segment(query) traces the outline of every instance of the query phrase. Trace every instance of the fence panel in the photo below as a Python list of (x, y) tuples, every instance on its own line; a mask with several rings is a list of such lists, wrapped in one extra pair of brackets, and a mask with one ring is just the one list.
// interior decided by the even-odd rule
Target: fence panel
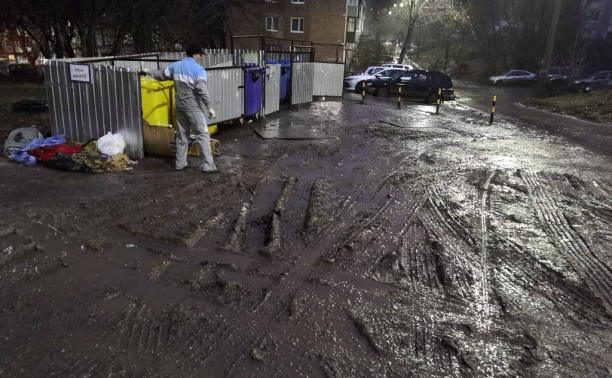
[(264, 103), (264, 114), (267, 115), (280, 110), (280, 84), (281, 64), (271, 64), (266, 66), (265, 96)]
[(291, 76), (291, 105), (299, 104), (308, 102), (312, 102), (313, 96), (314, 72), (314, 63), (294, 63), (290, 66), (292, 67)]
[(90, 66), (90, 82), (77, 82), (71, 80), (70, 69), (70, 63), (59, 61), (50, 61), (44, 67), (47, 96), (49, 103), (51, 132), (56, 135), (63, 135), (66, 139), (85, 142), (91, 139), (97, 139), (109, 132), (121, 134), (126, 143), (126, 152), (132, 158), (143, 158), (144, 154), (142, 132), (140, 87), (137, 73), (120, 67), (98, 66)]
[(324, 63), (314, 63), (314, 81), (313, 96), (337, 96), (341, 97), (343, 94), (344, 68), (344, 64)]
[(207, 70), (208, 80), (208, 88), (210, 93), (212, 105), (216, 112), (216, 119), (212, 121), (215, 123), (239, 118), (242, 116), (244, 108), (244, 70), (240, 67), (233, 67), (229, 68), (217, 68)]

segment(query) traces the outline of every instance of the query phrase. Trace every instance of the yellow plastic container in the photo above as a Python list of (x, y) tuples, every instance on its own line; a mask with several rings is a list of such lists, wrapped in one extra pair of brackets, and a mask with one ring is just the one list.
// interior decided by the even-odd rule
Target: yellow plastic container
[[(174, 142), (174, 133), (177, 125), (176, 118), (174, 111), (174, 81), (159, 81), (149, 78), (141, 77), (142, 116), (144, 121), (143, 124), (143, 140), (146, 153), (160, 155), (173, 156), (174, 152), (170, 148), (170, 142)], [(197, 145), (189, 150), (189, 155), (196, 156), (200, 155)], [(209, 135), (214, 135), (217, 131), (217, 124), (208, 126)]]
[(174, 107), (174, 81), (158, 81), (153, 79), (141, 77), (141, 87), (142, 109), (143, 119), (153, 126), (165, 126), (176, 125), (176, 122), (173, 109)]

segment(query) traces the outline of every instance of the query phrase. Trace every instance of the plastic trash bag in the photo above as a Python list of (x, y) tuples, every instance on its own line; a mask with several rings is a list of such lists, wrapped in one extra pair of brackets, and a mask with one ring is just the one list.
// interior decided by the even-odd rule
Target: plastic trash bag
[(3, 152), (4, 156), (11, 158), (11, 154), (15, 152), (28, 145), (32, 140), (42, 138), (43, 136), (38, 129), (33, 126), (29, 127), (25, 127), (16, 129), (10, 132), (8, 137), (5, 142)]
[(110, 132), (98, 139), (96, 146), (101, 153), (106, 155), (111, 156), (124, 152), (126, 145), (123, 138), (120, 134), (113, 134)]
[(60, 135), (56, 135), (51, 137), (42, 139), (38, 138), (33, 140), (25, 146), (11, 153), (11, 158), (17, 162), (21, 163), (25, 165), (30, 166), (36, 165), (36, 160), (34, 156), (31, 156), (28, 152), (39, 147), (50, 146), (66, 143), (64, 137)]

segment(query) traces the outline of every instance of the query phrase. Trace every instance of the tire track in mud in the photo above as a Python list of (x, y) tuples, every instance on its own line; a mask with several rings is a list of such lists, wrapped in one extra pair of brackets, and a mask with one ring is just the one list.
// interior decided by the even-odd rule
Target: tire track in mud
[(342, 237), (334, 248), (337, 250), (347, 245), (355, 252), (350, 255), (351, 259), (346, 263), (341, 264), (341, 267), (352, 272), (358, 276), (364, 276), (372, 269), (380, 265), (382, 259), (394, 253), (402, 255), (401, 248), (407, 245), (406, 234), (417, 216), (419, 209), (423, 206), (424, 200), (418, 198), (409, 190), (393, 182), (398, 172), (396, 171), (386, 176), (376, 188), (376, 197), (386, 197), (383, 205), (370, 217), (348, 234)]
[[(275, 180), (267, 180), (262, 184), (255, 197), (248, 202), (243, 203), (225, 248), (233, 253), (246, 252), (247, 255), (283, 258), (289, 257), (280, 255), (283, 245), (296, 243), (304, 229), (304, 215), (308, 202), (308, 195), (312, 186), (312, 182), (303, 182), (294, 177), (289, 177), (283, 181)], [(264, 197), (270, 197), (270, 192), (278, 194), (275, 201)], [(291, 195), (291, 206), (286, 206)]]
[[(475, 273), (473, 267), (479, 264), (472, 252), (472, 247), (462, 235), (465, 232), (458, 232), (447, 220), (438, 207), (442, 204), (443, 208), (448, 208), (436, 188), (432, 186), (428, 189), (429, 196), (426, 207), (420, 213), (420, 217), (426, 230), (428, 231), (432, 238), (442, 249), (441, 254), (444, 258), (444, 263), (441, 267), (444, 271), (445, 280), (443, 282), (444, 290), (450, 295), (456, 295), (467, 303), (471, 302), (475, 299), (474, 295), (473, 286)], [(428, 209), (431, 211), (424, 211)]]
[(570, 186), (577, 191), (578, 195), (586, 206), (586, 210), (598, 217), (609, 226), (609, 229), (612, 229), (612, 203), (608, 202), (612, 195), (606, 183), (594, 180), (593, 182), (593, 186), (587, 186), (579, 179), (571, 175), (566, 175), (566, 178)]
[[(97, 345), (107, 345), (110, 351), (115, 350), (111, 343), (105, 344), (106, 341), (111, 341), (114, 335), (113, 329), (121, 320), (121, 313), (110, 310), (115, 306), (99, 298), (99, 289), (82, 284), (83, 295), (72, 297), (74, 282), (69, 281), (54, 289), (59, 294), (39, 298), (29, 297), (28, 301), (36, 301), (37, 305), (45, 311), (36, 310), (4, 323), (8, 325), (14, 322), (13, 328), (18, 334), (23, 324), (36, 324), (36, 332), (18, 343), (11, 343), (11, 355), (15, 364), (7, 365), (7, 373), (20, 371), (19, 375), (34, 376), (104, 376), (113, 357), (98, 354)], [(0, 348), (3, 356), (7, 354)], [(32, 360), (37, 361), (33, 365)]]
[[(349, 233), (341, 238), (333, 249), (337, 250), (347, 245), (353, 251), (348, 262), (340, 264), (342, 268), (349, 271), (358, 276), (364, 275), (373, 268), (377, 266), (383, 257), (391, 251), (396, 251), (401, 245), (404, 235), (421, 204), (416, 202), (411, 202), (405, 198), (400, 199), (398, 195), (389, 195), (384, 204), (377, 212)], [(406, 223), (399, 221), (399, 219), (406, 219)]]
[[(286, 179), (283, 186), (279, 186), (280, 180), (275, 180), (278, 196), (275, 202), (266, 201), (267, 211), (261, 213), (269, 215), (269, 219), (262, 223), (259, 227), (268, 228), (270, 237), (273, 234), (280, 235), (280, 251), (286, 255), (282, 257), (292, 256), (302, 263), (308, 250), (304, 245), (317, 240), (305, 241), (304, 237), (308, 238), (314, 230), (309, 230), (309, 225), (313, 220), (310, 216), (314, 211), (310, 210), (314, 202), (311, 196), (327, 194), (322, 189), (317, 191), (316, 182), (300, 181), (296, 183), (291, 179)], [(248, 325), (244, 324), (237, 330), (223, 325), (215, 331), (209, 334), (206, 339), (195, 337), (188, 337), (187, 342), (175, 351), (174, 356), (187, 356), (192, 363), (185, 369), (192, 374), (203, 359), (210, 354), (210, 350), (217, 345), (223, 346), (223, 342), (228, 340), (228, 335), (239, 333), (253, 335), (248, 329)], [(265, 180), (260, 188), (249, 202), (243, 202), (232, 232), (227, 243), (228, 250), (239, 253), (247, 243), (245, 235), (248, 231), (249, 219), (253, 219), (252, 213), (260, 206), (257, 200), (258, 193), (263, 193), (261, 187), (267, 184)], [(262, 302), (253, 311), (253, 307), (244, 307), (239, 311), (246, 312), (252, 312), (254, 318), (258, 318), (258, 312), (261, 306), (270, 307), (270, 303), (274, 302), (274, 309), (269, 312), (269, 319), (286, 305), (286, 299), (280, 302), (271, 300), (272, 295), (278, 292), (269, 290)], [(247, 349), (229, 345), (221, 349), (236, 354), (234, 361), (240, 357), (240, 351), (246, 351)], [(283, 286), (292, 273), (290, 271), (283, 274), (280, 282), (275, 283), (276, 288)], [(223, 364), (226, 359), (224, 355), (220, 358), (206, 360), (211, 364)], [(251, 249), (261, 251), (266, 249), (266, 238), (260, 238), (261, 242), (259, 246)], [(330, 222), (322, 231), (327, 232), (334, 229), (336, 223)], [(316, 255), (304, 265), (311, 267), (320, 256)], [(347, 201), (341, 209), (350, 210), (353, 203)], [(304, 159), (296, 159), (300, 172)], [(290, 281), (303, 282), (303, 278), (299, 277)], [(288, 292), (292, 295), (292, 287), (288, 287), (283, 293)], [(304, 270), (298, 263), (294, 270)], [(275, 213), (278, 217), (279, 222), (273, 222)], [(264, 325), (259, 319), (255, 323)], [(322, 222), (322, 219), (315, 219), (315, 222)], [(282, 229), (281, 233), (272, 229)], [(263, 264), (265, 256), (260, 256)], [(257, 342), (257, 335), (252, 341)], [(291, 206), (284, 206), (290, 202)], [(291, 295), (285, 295), (288, 299)], [(211, 343), (210, 338), (215, 339)], [(243, 336), (238, 337), (241, 341)], [(283, 174), (288, 171), (284, 169)]]
[(612, 270), (602, 261), (598, 258), (575, 230), (570, 226), (562, 212), (557, 206), (555, 201), (535, 174), (523, 170), (521, 175), (528, 189), (537, 217), (541, 223), (552, 242), (558, 250), (568, 261), (584, 282), (588, 285), (595, 295), (601, 299), (608, 311), (612, 314)]
[(480, 221), (481, 243), (480, 250), (481, 254), (480, 259), (480, 285), (476, 288), (478, 305), (479, 309), (478, 313), (480, 317), (479, 325), (482, 327), (481, 331), (486, 333), (490, 330), (491, 313), (489, 295), (490, 289), (488, 276), (489, 272), (488, 261), (488, 221), (487, 217), (488, 209), (488, 192), (490, 188), (490, 184), (496, 172), (492, 170), (488, 175), (482, 188), (482, 192), (480, 206)]
[[(559, 313), (563, 313), (581, 323), (587, 323), (597, 326), (612, 324), (612, 317), (607, 313), (605, 308), (587, 288), (580, 287), (567, 281), (559, 272), (554, 271), (536, 259), (522, 246), (508, 239), (502, 235), (495, 233), (490, 238), (499, 241), (503, 248), (497, 247), (495, 253), (495, 274), (494, 278), (497, 286), (506, 287), (505, 291), (529, 292), (537, 292), (558, 308)], [(502, 308), (508, 305), (504, 304)]]
[[(296, 249), (293, 253), (297, 258), (294, 265), (280, 280), (274, 289), (270, 290), (262, 302), (252, 309), (246, 318), (252, 320), (239, 324), (233, 329), (224, 326), (211, 336), (211, 340), (189, 355), (203, 359), (202, 364), (198, 366), (193, 366), (188, 370), (194, 375), (196, 371), (229, 374), (241, 358), (245, 358), (265, 334), (276, 316), (289, 304), (291, 299), (317, 267), (316, 262), (337, 243), (338, 239), (344, 234), (346, 229), (359, 220), (361, 214), (372, 208), (378, 211), (385, 205), (387, 199), (386, 195), (380, 195), (379, 191), (371, 192), (363, 190), (354, 200), (346, 202), (334, 215), (334, 221), (327, 222), (313, 240), (305, 244), (300, 239), (283, 246), (284, 249)], [(295, 185), (286, 203), (293, 203), (292, 198), (296, 196), (303, 199), (303, 187)], [(305, 204), (309, 207), (317, 202), (316, 198), (312, 198), (313, 189), (310, 200)], [(302, 213), (312, 214), (315, 210), (303, 209)]]
[[(305, 195), (312, 188), (312, 183), (306, 182), (300, 182), (295, 178), (289, 178), (284, 181), (274, 180), (264, 181), (258, 191), (264, 199), (257, 195), (249, 202), (243, 205), (228, 243), (229, 248), (235, 253), (245, 251), (249, 254), (265, 255), (273, 257), (286, 257), (278, 254), (286, 252), (293, 256), (299, 249), (301, 242), (296, 237), (304, 228), (303, 217), (309, 204)], [(214, 352), (211, 350), (227, 341), (238, 331), (223, 325), (210, 336), (214, 341), (204, 340), (200, 337), (190, 338), (172, 354), (176, 357), (181, 356), (187, 356), (198, 361)], [(269, 292), (261, 303), (254, 309), (242, 309), (249, 313), (251, 318), (260, 318), (261, 307), (271, 296)], [(244, 347), (228, 346), (226, 351), (231, 350), (230, 354), (244, 352), (245, 347), (240, 336), (237, 342)], [(199, 369), (196, 363), (191, 363), (186, 369), (191, 373)], [(271, 185), (277, 195), (276, 200), (272, 201), (273, 197), (269, 196)], [(224, 355), (219, 359), (215, 359), (213, 363), (218, 364), (226, 359)], [(286, 207), (286, 203), (292, 203), (289, 211)], [(270, 314), (281, 310), (277, 308), (274, 309)], [(302, 218), (292, 218), (301, 214)], [(240, 355), (236, 355), (232, 361), (236, 360)], [(258, 341), (253, 338), (252, 343)], [(251, 220), (260, 220), (255, 222)]]

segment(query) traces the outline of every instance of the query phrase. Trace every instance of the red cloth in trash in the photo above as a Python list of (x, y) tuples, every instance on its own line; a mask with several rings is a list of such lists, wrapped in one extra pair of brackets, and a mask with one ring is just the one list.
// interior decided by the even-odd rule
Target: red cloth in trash
[(78, 145), (69, 145), (65, 143), (51, 146), (45, 146), (39, 147), (29, 151), (28, 152), (30, 155), (36, 158), (37, 162), (43, 162), (48, 160), (55, 156), (57, 153), (61, 153), (69, 155), (82, 152), (82, 146)]

